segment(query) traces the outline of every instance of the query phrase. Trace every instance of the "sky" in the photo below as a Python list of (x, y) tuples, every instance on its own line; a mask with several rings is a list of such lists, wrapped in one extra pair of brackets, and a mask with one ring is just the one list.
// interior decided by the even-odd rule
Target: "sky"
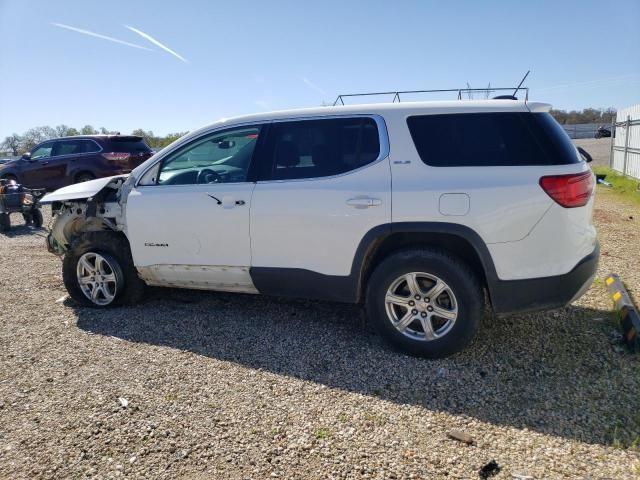
[[(333, 102), (339, 93), (449, 88), (517, 85), (527, 70), (532, 70), (525, 84), (531, 88), (530, 100), (549, 102), (559, 109), (623, 107), (640, 102), (640, 0), (592, 1), (533, 0), (527, 1), (344, 1), (220, 1), (188, 0), (180, 1), (0, 0), (0, 139), (36, 126), (65, 124), (79, 128), (87, 124), (127, 133), (139, 127), (159, 135), (195, 129), (221, 118), (261, 111), (314, 106)], [(447, 94), (422, 97), (433, 100), (454, 98)]]

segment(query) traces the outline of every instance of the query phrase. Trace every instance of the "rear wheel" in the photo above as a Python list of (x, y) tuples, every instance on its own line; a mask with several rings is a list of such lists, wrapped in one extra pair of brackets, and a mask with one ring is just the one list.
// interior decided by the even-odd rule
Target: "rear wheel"
[(384, 338), (404, 352), (415, 355), (433, 358), (444, 357), (463, 349), (471, 340), (476, 332), (483, 309), (483, 290), (475, 274), (469, 267), (458, 259), (445, 252), (437, 250), (407, 250), (392, 255), (379, 264), (370, 278), (367, 294), (367, 311), (374, 325)]
[(0, 230), (4, 232), (5, 232), (9, 231), (11, 227), (10, 216), (8, 213), (1, 213), (0, 216)]
[(138, 302), (142, 297), (144, 290), (144, 283), (138, 276), (133, 263), (128, 243), (125, 237), (114, 232), (90, 232), (82, 235), (75, 240), (70, 250), (66, 253), (63, 263), (63, 279), (70, 296), (80, 304), (91, 307), (102, 308), (125, 304), (133, 304)]
[(35, 208), (31, 213), (31, 221), (33, 222), (33, 226), (37, 228), (38, 228), (42, 227), (43, 223), (43, 216), (41, 211), (39, 208)]
[(88, 181), (95, 179), (95, 176), (89, 172), (81, 172), (83, 173), (78, 174), (75, 179), (75, 183), (80, 183)]

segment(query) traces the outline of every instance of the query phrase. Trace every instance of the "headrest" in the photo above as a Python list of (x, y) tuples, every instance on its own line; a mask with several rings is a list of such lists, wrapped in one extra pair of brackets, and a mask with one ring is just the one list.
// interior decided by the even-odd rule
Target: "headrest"
[(296, 144), (291, 141), (282, 141), (277, 144), (276, 155), (276, 161), (278, 166), (287, 167), (293, 167), (298, 165), (300, 161), (299, 151)]

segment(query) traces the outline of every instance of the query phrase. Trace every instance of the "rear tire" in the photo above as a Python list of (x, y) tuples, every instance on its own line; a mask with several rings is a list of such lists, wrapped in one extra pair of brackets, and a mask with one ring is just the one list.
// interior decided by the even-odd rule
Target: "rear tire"
[(90, 232), (83, 234), (73, 241), (72, 245), (65, 255), (63, 262), (63, 281), (70, 296), (81, 305), (96, 308), (106, 308), (126, 304), (131, 305), (139, 302), (143, 296), (145, 284), (138, 276), (134, 266), (127, 238), (120, 233), (106, 232)]
[(95, 175), (92, 174), (88, 172), (82, 172), (75, 177), (75, 182), (73, 183), (81, 183), (92, 180), (96, 178)]
[(393, 254), (381, 262), (375, 269), (368, 282), (366, 305), (368, 316), (382, 337), (404, 353), (430, 358), (441, 358), (462, 350), (472, 339), (476, 333), (483, 310), (484, 297), (482, 287), (475, 274), (468, 266), (457, 258), (444, 251), (435, 250), (407, 250)]
[(41, 228), (43, 224), (43, 215), (40, 209), (37, 208), (32, 211), (31, 216), (31, 221), (33, 222), (33, 226), (37, 228)]
[(7, 213), (4, 213), (0, 214), (0, 231), (7, 232), (10, 230), (11, 226), (10, 215)]

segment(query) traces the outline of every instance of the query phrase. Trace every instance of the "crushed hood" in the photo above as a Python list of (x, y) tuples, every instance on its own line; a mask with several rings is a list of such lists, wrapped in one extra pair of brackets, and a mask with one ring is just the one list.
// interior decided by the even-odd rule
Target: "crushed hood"
[(125, 179), (126, 176), (119, 175), (109, 177), (101, 178), (64, 187), (46, 195), (40, 200), (40, 204), (46, 204), (54, 202), (86, 199), (94, 196), (110, 183), (112, 180), (120, 178)]

